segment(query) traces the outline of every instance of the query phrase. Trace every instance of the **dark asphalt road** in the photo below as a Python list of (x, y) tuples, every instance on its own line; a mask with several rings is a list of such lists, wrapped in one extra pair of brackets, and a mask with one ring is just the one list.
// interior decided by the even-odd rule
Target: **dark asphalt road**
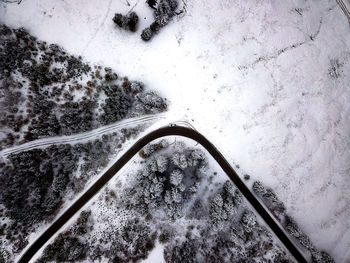
[(231, 166), (213, 144), (208, 141), (205, 137), (196, 131), (188, 128), (177, 126), (170, 126), (158, 129), (148, 134), (139, 140), (112, 165), (77, 201), (73, 204), (43, 233), (30, 245), (21, 257), (19, 261), (21, 263), (28, 262), (41, 247), (76, 213), (115, 175), (119, 170), (147, 144), (152, 141), (161, 137), (174, 135), (186, 137), (195, 140), (205, 148), (213, 157), (218, 163), (224, 171), (241, 192), (247, 200), (267, 224), (275, 234), (295, 258), (299, 262), (308, 262), (300, 250), (292, 241), (276, 220), (272, 217), (263, 204), (261, 204), (251, 191), (247, 187), (239, 177)]

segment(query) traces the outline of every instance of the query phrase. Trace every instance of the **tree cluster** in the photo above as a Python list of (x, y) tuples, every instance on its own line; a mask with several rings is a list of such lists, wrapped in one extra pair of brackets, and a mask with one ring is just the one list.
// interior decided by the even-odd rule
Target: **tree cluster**
[[(105, 203), (105, 209), (115, 207), (124, 215), (117, 228), (102, 220), (103, 226), (96, 225), (94, 220), (95, 210), (83, 212), (75, 224), (56, 240), (45, 252), (41, 262), (77, 259), (89, 260), (108, 259), (112, 262), (136, 262), (146, 258), (154, 247), (156, 238), (164, 245), (164, 258), (166, 262), (257, 262), (286, 263), (292, 261), (281, 245), (275, 239), (266, 227), (260, 224), (255, 214), (246, 206), (241, 194), (230, 181), (219, 181), (212, 185), (206, 185), (203, 179), (209, 172), (205, 154), (199, 149), (175, 147), (163, 140), (146, 146), (140, 154), (140, 163), (143, 167), (133, 174), (137, 177), (131, 177), (126, 186), (117, 194), (112, 190), (105, 191), (109, 198), (100, 198), (100, 202)], [(281, 216), (283, 205), (271, 189), (264, 188), (261, 183), (255, 183), (253, 189), (260, 196), (267, 200), (266, 204), (276, 209)], [(314, 250), (312, 254), (312, 262), (334, 262), (326, 252)], [(284, 217), (285, 225), (289, 232), (294, 232), (293, 236), (297, 237), (302, 235), (296, 223), (289, 217)], [(100, 231), (97, 239), (92, 234), (96, 226)], [(62, 249), (68, 252), (63, 257)], [(311, 242), (303, 244), (309, 246)], [(72, 245), (73, 240), (76, 244)]]
[(303, 232), (295, 221), (292, 217), (288, 215), (285, 207), (283, 203), (279, 200), (277, 196), (273, 190), (264, 186), (261, 182), (255, 181), (253, 185), (253, 190), (260, 198), (267, 207), (276, 218), (288, 232), (292, 236), (303, 246), (311, 253), (313, 263), (334, 262), (334, 261), (328, 253), (324, 251), (319, 251), (312, 243), (309, 237)]
[(37, 261), (38, 263), (51, 262), (76, 262), (84, 259), (89, 248), (87, 243), (83, 242), (77, 237), (73, 236), (69, 233), (64, 233), (59, 235), (55, 240), (53, 244), (51, 244), (46, 247), (42, 257)]
[(149, 41), (154, 35), (158, 33), (161, 28), (166, 26), (170, 21), (176, 14), (176, 12), (178, 5), (178, 0), (160, 0), (158, 4), (156, 5), (154, 13), (154, 17), (155, 21), (148, 27), (143, 30), (141, 34), (141, 39), (145, 41)]
[(94, 112), (96, 107), (96, 103), (97, 102), (93, 101), (86, 100), (79, 103), (77, 102), (70, 102), (72, 101), (67, 102), (62, 105), (62, 110), (61, 115), (59, 119), (59, 123), (56, 125), (59, 126), (60, 124), (61, 133), (68, 135), (76, 133), (83, 132), (91, 130), (94, 126)]
[(145, 169), (137, 173), (135, 183), (129, 193), (130, 197), (134, 195), (133, 204), (142, 213), (146, 215), (151, 214), (153, 209), (163, 209), (164, 213), (170, 218), (174, 220), (184, 216), (184, 208), (199, 188), (203, 176), (200, 169), (206, 166), (205, 157), (203, 153), (198, 150), (185, 150), (181, 152), (177, 152), (170, 156), (166, 154), (157, 154), (157, 151), (164, 150), (169, 146), (163, 140), (158, 143), (147, 145), (141, 152), (141, 156), (146, 157)]
[(10, 254), (4, 247), (3, 249), (2, 245), (0, 241), (0, 263), (6, 263), (10, 261)]
[[(3, 160), (0, 164), (0, 217), (6, 217), (10, 219), (9, 223), (5, 224), (0, 223), (0, 241), (2, 236), (13, 245), (13, 253), (19, 253), (27, 244), (27, 239), (28, 235), (35, 230), (38, 225), (46, 221), (52, 220), (60, 208), (62, 203), (66, 201), (66, 196), (74, 194), (83, 190), (87, 181), (95, 174), (107, 165), (111, 154), (128, 138), (136, 134), (140, 131), (136, 128), (134, 129), (124, 129), (120, 133), (108, 134), (103, 135), (101, 139), (97, 139), (93, 141), (82, 144), (70, 145), (71, 144), (53, 146), (43, 149), (37, 149), (10, 155), (7, 161)], [(77, 228), (73, 230), (74, 235), (82, 235), (90, 231), (90, 226), (88, 220), (89, 215), (82, 213), (78, 223)], [(79, 176), (75, 173), (79, 170)], [(110, 146), (115, 144), (115, 148)]]
[[(210, 172), (205, 155), (200, 149), (174, 147), (163, 140), (157, 143), (150, 144), (144, 148), (140, 157), (141, 169), (136, 172), (132, 172), (126, 185), (122, 189), (118, 188), (118, 194), (109, 189), (104, 192), (106, 198), (100, 198), (99, 201), (104, 210), (110, 208), (117, 213), (124, 214), (119, 220), (117, 228), (112, 222), (100, 219), (100, 226), (93, 220), (80, 218), (69, 230), (68, 240), (75, 237), (79, 237), (79, 242), (89, 247), (85, 260), (108, 259), (113, 262), (136, 262), (146, 258), (154, 247), (156, 238), (164, 245), (164, 258), (166, 262), (272, 262), (276, 263), (285, 262), (291, 262), (289, 257), (264, 226), (260, 225), (254, 213), (246, 207), (244, 199), (234, 185), (228, 181), (220, 181), (213, 185), (206, 185), (203, 179)], [(103, 213), (95, 213), (95, 208), (89, 216), (103, 217)], [(106, 217), (112, 221), (114, 217)], [(95, 226), (98, 230), (91, 230)]]
[(66, 231), (62, 233), (56, 238), (52, 244), (50, 244), (45, 248), (41, 257), (37, 262), (39, 263), (50, 262), (74, 262), (79, 261), (85, 259), (89, 250), (89, 245), (87, 241), (84, 237), (84, 235), (93, 229), (93, 220), (90, 210), (85, 210), (81, 212), (81, 213), (75, 224), (71, 228)]
[[(161, 0), (157, 1), (151, 0), (147, 2), (150, 7), (154, 9), (153, 16), (154, 16), (154, 20), (149, 27), (147, 27), (142, 30), (141, 37), (142, 40), (147, 41), (151, 40), (153, 36), (159, 32), (161, 28), (165, 27), (169, 23), (173, 17), (177, 15), (178, 4), (178, 0)], [(134, 32), (137, 30), (137, 26), (139, 18), (135, 12), (131, 12), (130, 14), (125, 15), (125, 16), (119, 13), (116, 13), (112, 20), (119, 27), (129, 31)]]
[(22, 234), (29, 233), (34, 225), (52, 216), (59, 206), (69, 184), (72, 179), (72, 172), (76, 169), (77, 157), (73, 152), (71, 145), (61, 145), (59, 146), (52, 146), (45, 150), (37, 149), (8, 156), (10, 163), (6, 164), (2, 169), (0, 177), (0, 202), (5, 206), (6, 210), (5, 215), (14, 220), (15, 230)]
[(132, 12), (126, 15), (125, 16), (119, 13), (115, 14), (115, 15), (113, 18), (113, 22), (119, 27), (129, 31), (134, 32), (137, 30), (137, 26), (139, 19), (136, 13), (134, 12)]
[(224, 185), (222, 191), (213, 196), (210, 201), (210, 208), (209, 213), (212, 225), (218, 229), (222, 229), (227, 223), (225, 222), (232, 220), (233, 216), (237, 214), (240, 206), (242, 202), (242, 196), (239, 191), (235, 188), (233, 184), (227, 181)]
[[(88, 131), (95, 128), (118, 121), (124, 118), (159, 112), (166, 110), (166, 102), (154, 92), (145, 92), (143, 83), (130, 81), (126, 78), (120, 78), (112, 69), (99, 66), (90, 66), (83, 62), (82, 58), (69, 55), (59, 46), (40, 41), (26, 32), (23, 28), (17, 29), (11, 29), (5, 25), (0, 25), (0, 74), (1, 78), (0, 85), (0, 108), (2, 112), (0, 119), (0, 132), (6, 138), (0, 142), (0, 148), (6, 147), (48, 136), (67, 135)], [(131, 26), (133, 20), (135, 23), (135, 14), (131, 13), (128, 17), (128, 25)]]
[(154, 244), (156, 235), (151, 229), (143, 220), (137, 218), (133, 218), (127, 220), (123, 226), (119, 229), (115, 235), (110, 248), (108, 252), (107, 251), (107, 256), (110, 255), (109, 258), (113, 258), (113, 262), (136, 262), (143, 259), (146, 259), (150, 251), (154, 248)]

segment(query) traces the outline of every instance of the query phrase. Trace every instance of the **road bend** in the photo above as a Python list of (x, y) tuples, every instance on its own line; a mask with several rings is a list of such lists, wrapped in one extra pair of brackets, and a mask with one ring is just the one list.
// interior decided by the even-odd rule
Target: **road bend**
[(266, 208), (248, 188), (240, 178), (232, 167), (215, 146), (200, 133), (192, 129), (185, 127), (171, 125), (163, 127), (151, 132), (140, 139), (125, 152), (96, 182), (57, 219), (31, 244), (27, 248), (18, 261), (20, 263), (29, 262), (41, 247), (58, 231), (62, 228), (64, 224), (86, 204), (115, 174), (147, 144), (156, 139), (167, 136), (180, 136), (189, 138), (196, 141), (204, 147), (217, 162), (230, 179), (237, 187), (246, 199), (266, 223), (286, 248), (297, 261), (303, 263), (308, 263), (305, 256), (273, 216), (269, 212)]

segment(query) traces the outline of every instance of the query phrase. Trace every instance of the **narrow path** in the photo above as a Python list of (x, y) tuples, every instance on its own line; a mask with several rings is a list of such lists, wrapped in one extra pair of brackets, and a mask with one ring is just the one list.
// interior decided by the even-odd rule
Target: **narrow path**
[(107, 18), (110, 11), (112, 0), (109, 0), (106, 10), (106, 11), (102, 19), (102, 21), (101, 23), (95, 30), (89, 41), (87, 43), (83, 49), (82, 54), (83, 55), (88, 48), (92, 42), (96, 37), (99, 32), (103, 27), (105, 23)]
[(40, 139), (32, 141), (19, 145), (4, 149), (5, 150), (0, 151), (0, 158), (1, 156), (5, 157), (11, 154), (18, 153), (22, 151), (26, 151), (37, 148), (47, 147), (51, 145), (69, 143), (78, 143), (87, 140), (95, 138), (103, 134), (109, 133), (126, 127), (133, 126), (144, 123), (165, 118), (164, 112), (159, 114), (147, 115), (139, 117), (131, 118), (127, 119), (105, 126), (87, 132), (65, 136), (60, 136), (45, 138)]
[(194, 140), (201, 144), (212, 156), (217, 162), (230, 179), (238, 188), (247, 200), (285, 246), (295, 258), (299, 262), (305, 263), (308, 262), (305, 258), (303, 254), (290, 238), (280, 225), (268, 211), (265, 207), (248, 188), (236, 173), (228, 162), (213, 144), (209, 141), (200, 133), (192, 129), (179, 126), (170, 125), (170, 126), (163, 127), (151, 132), (140, 139), (115, 162), (96, 182), (49, 227), (27, 248), (20, 258), (19, 263), (29, 262), (41, 247), (58, 231), (63, 227), (65, 223), (87, 203), (95, 194), (99, 192), (112, 177), (116, 175), (118, 171), (146, 145), (156, 139), (167, 136), (183, 136)]

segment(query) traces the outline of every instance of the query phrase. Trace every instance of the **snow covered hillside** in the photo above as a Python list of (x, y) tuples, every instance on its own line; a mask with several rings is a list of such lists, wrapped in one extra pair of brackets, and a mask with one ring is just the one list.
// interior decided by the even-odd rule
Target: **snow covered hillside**
[[(123, 74), (151, 86), (170, 101), (168, 115), (169, 121), (188, 120), (224, 152), (228, 159), (239, 166), (241, 175), (249, 174), (253, 180), (260, 180), (273, 189), (318, 248), (326, 250), (340, 263), (348, 263), (350, 256), (350, 59), (350, 29), (349, 22), (335, 0), (297, 0), (293, 1), (195, 0), (187, 2), (187, 13), (182, 17), (177, 17), (149, 42), (140, 40), (141, 31), (152, 23), (152, 11), (144, 1), (130, 0), (71, 1), (45, 0), (23, 0), (21, 5), (0, 3), (0, 22), (12, 27), (24, 27), (33, 35), (42, 40), (62, 46), (69, 52), (93, 63), (102, 63)], [(136, 34), (116, 27), (112, 21), (115, 13), (126, 13), (132, 9), (139, 15), (140, 21)]]

